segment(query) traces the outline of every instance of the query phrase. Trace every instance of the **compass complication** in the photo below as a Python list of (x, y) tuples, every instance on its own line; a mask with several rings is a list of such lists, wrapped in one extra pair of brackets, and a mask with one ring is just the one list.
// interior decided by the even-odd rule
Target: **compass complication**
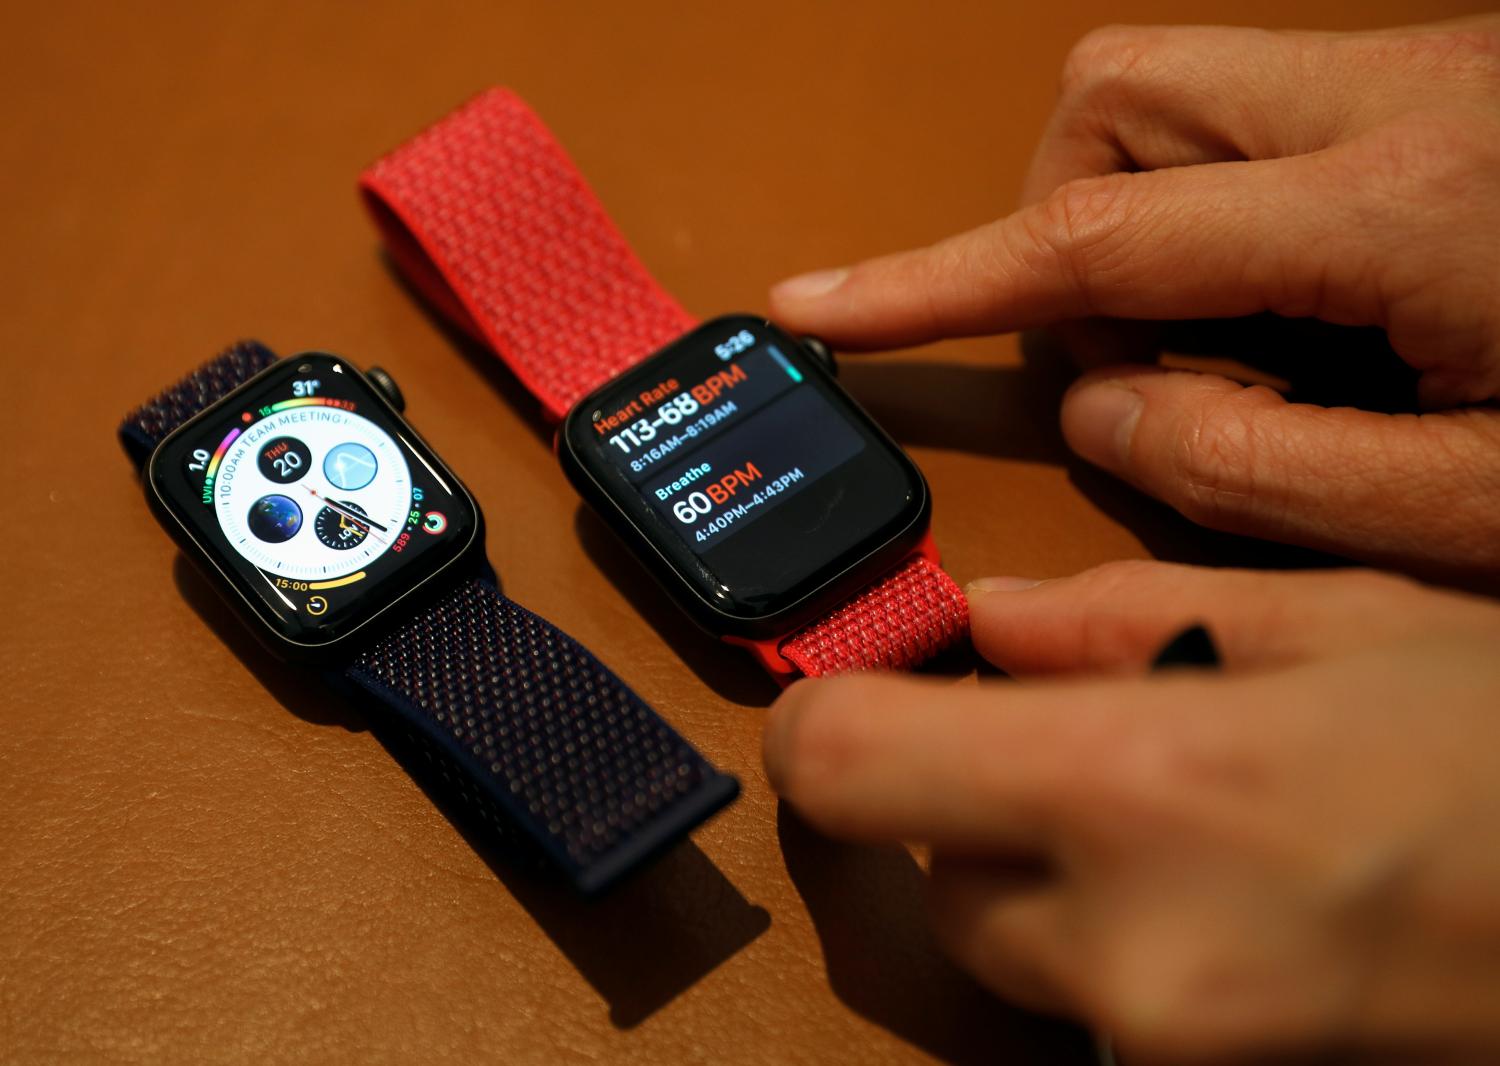
[(373, 481), (379, 470), (379, 464), (374, 452), (363, 444), (351, 441), (339, 444), (330, 450), (323, 463), (324, 475), (332, 485), (347, 491), (362, 489)]
[(346, 632), (368, 617), (371, 600), (414, 587), (465, 551), (474, 538), (480, 520), (464, 490), (355, 369), (332, 356), (313, 353), (277, 365), (247, 386), (233, 404), (189, 425), (164, 443), (151, 468), (158, 499), (199, 543), (212, 545), (222, 573), (227, 565), (240, 592), (294, 639), (321, 642)]

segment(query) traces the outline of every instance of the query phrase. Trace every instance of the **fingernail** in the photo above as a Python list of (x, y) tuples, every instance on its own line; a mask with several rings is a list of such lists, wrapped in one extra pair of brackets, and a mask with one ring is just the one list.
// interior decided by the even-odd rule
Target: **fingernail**
[(1106, 378), (1075, 386), (1064, 399), (1062, 429), (1068, 444), (1083, 458), (1113, 473), (1121, 473), (1127, 466), (1132, 436), (1144, 406), (1144, 397), (1121, 379)]
[(966, 586), (966, 593), (1008, 592), (1023, 591), (1041, 585), (1042, 580), (1012, 576), (996, 576), (975, 580)]
[(818, 298), (834, 290), (846, 280), (850, 273), (849, 268), (836, 268), (818, 271), (801, 275), (782, 281), (773, 287), (772, 292), (775, 297), (795, 300), (805, 300)]

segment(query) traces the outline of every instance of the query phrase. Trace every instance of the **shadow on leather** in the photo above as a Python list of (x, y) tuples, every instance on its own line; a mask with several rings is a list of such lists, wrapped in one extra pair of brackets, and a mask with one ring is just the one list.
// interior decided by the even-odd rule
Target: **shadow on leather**
[[(624, 599), (631, 604), (688, 668), (724, 699), (743, 707), (768, 707), (780, 692), (782, 687), (766, 673), (749, 654), (704, 632), (688, 617), (607, 525), (588, 506), (580, 504), (575, 513), (574, 528), (587, 557)], [(943, 676), (962, 676), (971, 672), (975, 659), (966, 641), (922, 665), (919, 673)]]
[(780, 687), (745, 651), (726, 644), (702, 630), (689, 618), (608, 526), (585, 505), (580, 503), (575, 512), (574, 529), (585, 554), (625, 601), (631, 604), (688, 668), (724, 699), (741, 706), (767, 707), (780, 692)]
[(179, 593), (219, 640), (244, 664), (283, 707), (301, 719), (317, 725), (339, 726), (352, 732), (363, 732), (368, 726), (349, 699), (324, 683), (324, 674), (317, 669), (288, 663), (278, 658), (259, 641), (205, 578), (184, 555), (178, 553), (173, 560), (173, 579)]
[(534, 860), (513, 850), (491, 827), (454, 798), (422, 754), (402, 741), (398, 729), (388, 728), (376, 712), (371, 718), (372, 732), (580, 974), (609, 1006), (610, 1020), (618, 1028), (630, 1028), (645, 1020), (748, 945), (771, 925), (768, 911), (749, 902), (692, 840), (685, 840), (600, 898), (585, 900), (540, 869)]
[(379, 708), (326, 683), (323, 672), (282, 662), (260, 644), (184, 556), (174, 559), (174, 581), (188, 604), (287, 710), (307, 721), (357, 732), (368, 728), (576, 969), (608, 1004), (612, 1023), (624, 1029), (638, 1024), (707, 975), (770, 927), (769, 912), (750, 903), (692, 841), (685, 840), (599, 900), (584, 900), (513, 850), (459, 801), (427, 767), (426, 760), (399, 739), (401, 731), (387, 726)]
[(930, 1054), (950, 1063), (1031, 1063), (1064, 1066), (1096, 1064), (1093, 1041), (1085, 1031), (1065, 1022), (1029, 1013), (1000, 1001), (940, 953), (926, 921), (923, 872), (909, 852), (899, 846), (854, 845), (827, 839), (812, 829), (783, 803), (778, 807), (778, 837), (791, 881), (806, 905), (820, 941), (832, 990), (848, 1008)]

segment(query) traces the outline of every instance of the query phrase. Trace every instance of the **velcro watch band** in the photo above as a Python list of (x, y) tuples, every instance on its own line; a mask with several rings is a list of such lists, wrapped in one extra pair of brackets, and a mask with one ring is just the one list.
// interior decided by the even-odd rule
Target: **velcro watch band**
[(466, 582), (359, 655), (344, 676), (377, 699), (400, 721), (414, 747), (433, 760), (445, 781), (486, 823), (524, 852), (538, 852), (586, 895), (602, 890), (684, 836), (738, 795), (738, 782), (714, 768), (642, 700), (575, 639), (503, 596), (491, 583), (477, 577)]
[(931, 559), (918, 555), (829, 614), (780, 643), (779, 654), (808, 677), (868, 669), (907, 670), (920, 665), (963, 638), (968, 633), (968, 602), (963, 590)]
[[(485, 577), (467, 579), (356, 655), (341, 677), (377, 701), (410, 751), (427, 760), (451, 794), (482, 820), (512, 853), (552, 866), (584, 895), (602, 891), (664, 850), (735, 798), (739, 782), (715, 768), (586, 648), (551, 624), (509, 600)], [(277, 361), (270, 348), (243, 340), (126, 417), (119, 438), (139, 467), (166, 434)]]
[[(523, 101), (505, 88), (482, 93), (373, 164), (360, 178), (360, 191), (395, 264), (429, 304), (502, 358), (555, 422), (580, 398), (692, 328), (695, 322), (647, 272), (557, 140)], [(967, 599), (952, 579), (930, 560), (914, 556), (831, 615), (782, 641), (777, 649), (758, 657), (773, 671), (812, 675), (871, 668), (909, 669), (954, 644), (968, 632)]]
[(539, 400), (551, 421), (559, 421), (576, 400), (692, 328), (695, 320), (650, 276), (567, 155), (538, 118), (515, 94), (492, 88), (372, 165), (360, 178), (361, 192), (395, 264), (422, 296), (460, 328), (496, 353)]
[(118, 437), (127, 454), (138, 469), (142, 468), (160, 441), (183, 423), (276, 362), (277, 356), (268, 347), (255, 340), (243, 340), (232, 345), (126, 416), (118, 429)]

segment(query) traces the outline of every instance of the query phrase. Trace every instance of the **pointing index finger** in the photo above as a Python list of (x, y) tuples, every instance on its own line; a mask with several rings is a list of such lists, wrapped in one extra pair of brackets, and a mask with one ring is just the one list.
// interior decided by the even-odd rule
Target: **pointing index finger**
[(1042, 201), (1004, 218), (924, 248), (869, 260), (848, 269), (791, 279), (771, 290), (772, 315), (794, 330), (814, 333), (843, 349), (891, 347), (947, 337), (1007, 332), (1092, 316), (1145, 319), (1224, 317), (1269, 310), (1302, 316), (1322, 313), (1342, 322), (1376, 322), (1372, 295), (1357, 283), (1368, 257), (1355, 245), (1370, 237), (1341, 223), (1341, 204), (1325, 202), (1322, 153), (1288, 159), (1217, 163), (1147, 172), (1114, 174), (1068, 182)]

